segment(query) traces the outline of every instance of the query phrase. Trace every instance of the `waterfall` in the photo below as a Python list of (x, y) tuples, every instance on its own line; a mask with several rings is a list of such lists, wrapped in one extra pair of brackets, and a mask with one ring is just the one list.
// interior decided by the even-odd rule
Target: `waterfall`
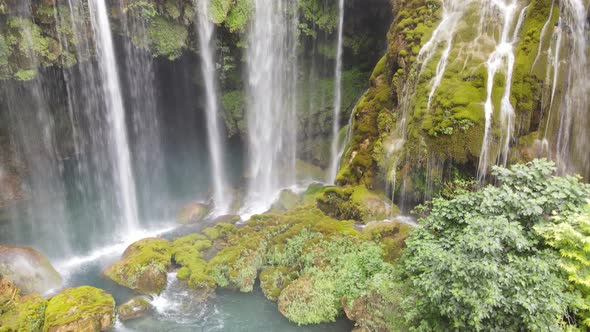
[[(156, 78), (152, 56), (147, 51), (135, 46), (129, 41), (124, 41), (121, 48), (124, 52), (124, 68), (121, 72), (122, 91), (126, 97), (125, 102), (125, 109), (132, 125), (128, 126), (129, 130), (129, 142), (135, 178), (142, 179), (136, 183), (139, 218), (142, 222), (152, 220), (160, 220), (169, 214), (169, 193), (164, 164), (165, 160), (162, 144), (158, 107)], [(126, 1), (118, 0), (119, 5), (121, 29), (124, 36), (137, 36), (134, 38), (140, 39), (139, 44), (148, 45), (149, 38), (145, 21), (128, 14), (124, 7)]]
[[(69, 228), (62, 223), (67, 217), (66, 191), (63, 182), (63, 165), (55, 134), (56, 120), (49, 106), (51, 101), (44, 86), (45, 82), (38, 75), (29, 82), (22, 83), (10, 82), (3, 82), (1, 91), (9, 122), (10, 140), (15, 152), (15, 158), (26, 164), (26, 190), (30, 196), (24, 210), (16, 209), (12, 211), (12, 237), (20, 240), (21, 234), (29, 233), (31, 237), (35, 238), (39, 247), (50, 252), (52, 256), (60, 256), (68, 253), (70, 246)], [(34, 50), (33, 32), (27, 22), (32, 19), (31, 5), (30, 1), (25, 1), (17, 8), (21, 17), (16, 25), (23, 37), (22, 49), (28, 62), (27, 66), (37, 74), (39, 60)], [(25, 223), (28, 218), (32, 223)], [(52, 234), (51, 238), (46, 234)]]
[(218, 98), (217, 93), (216, 74), (214, 58), (214, 51), (212, 48), (212, 43), (214, 39), (214, 26), (207, 16), (209, 8), (210, 0), (198, 0), (195, 4), (198, 13), (200, 13), (197, 25), (198, 30), (202, 71), (205, 85), (206, 95), (206, 108), (207, 128), (209, 151), (211, 162), (213, 180), (213, 196), (215, 207), (215, 214), (220, 215), (226, 214), (229, 210), (232, 199), (227, 187), (226, 180), (224, 156), (222, 139), (220, 131)]
[(286, 0), (255, 0), (253, 15), (248, 34), (247, 65), (248, 84), (247, 89), (249, 103), (248, 108), (249, 176), (248, 200), (245, 209), (255, 213), (263, 212), (270, 206), (281, 188), (294, 184), (295, 180), (296, 145), (297, 120), (295, 112), (296, 83), (297, 75), (296, 55), (297, 48), (296, 41), (298, 21), (296, 4)]
[(344, 17), (344, 0), (339, 0), (339, 14), (338, 29), (336, 62), (334, 80), (335, 89), (334, 94), (333, 117), (331, 153), (331, 159), (328, 182), (333, 183), (337, 175), (341, 156), (343, 151), (339, 148), (340, 142), (339, 138), (341, 106), (342, 100), (342, 71), (343, 39)]
[(588, 129), (590, 125), (589, 117), (590, 107), (590, 85), (588, 55), (587, 14), (587, 9), (583, 0), (567, 0), (562, 2), (560, 26), (560, 30), (565, 30), (569, 38), (569, 47), (568, 51), (565, 90), (563, 96), (556, 147), (558, 166), (562, 172), (571, 172), (578, 171), (584, 176), (590, 176), (590, 159), (588, 151), (588, 142), (590, 142), (590, 135)]
[(89, 7), (94, 33), (96, 37), (96, 54), (99, 64), (102, 77), (102, 89), (107, 102), (108, 120), (113, 142), (115, 175), (117, 186), (117, 195), (123, 211), (123, 220), (128, 232), (138, 227), (138, 211), (135, 184), (131, 162), (131, 158), (125, 116), (125, 111), (122, 97), (117, 64), (107, 8), (104, 0), (90, 0)]
[(485, 121), (484, 136), (479, 160), (478, 171), (478, 177), (480, 180), (485, 178), (489, 164), (491, 136), (491, 130), (494, 110), (493, 99), (494, 78), (502, 68), (505, 72), (504, 89), (500, 104), (500, 115), (502, 131), (504, 134), (501, 151), (498, 155), (499, 162), (506, 166), (511, 139), (513, 138), (515, 112), (510, 100), (512, 80), (515, 59), (514, 50), (514, 46), (517, 40), (519, 30), (528, 6), (521, 9), (513, 35), (509, 34), (513, 25), (518, 3), (514, 0), (508, 3), (494, 0), (485, 5), (490, 7), (483, 11), (491, 13), (496, 12), (503, 20), (501, 27), (501, 36), (499, 41), (497, 42), (494, 50), (490, 55), (486, 63), (487, 73), (486, 91), (487, 95), (484, 107)]

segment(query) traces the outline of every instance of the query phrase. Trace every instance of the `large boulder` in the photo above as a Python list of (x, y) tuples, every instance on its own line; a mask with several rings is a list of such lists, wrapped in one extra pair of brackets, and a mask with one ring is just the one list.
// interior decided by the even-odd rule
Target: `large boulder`
[(30, 247), (16, 247), (0, 245), (0, 276), (10, 281), (20, 288), (24, 294), (35, 293), (44, 293), (52, 289), (60, 287), (62, 282), (61, 276), (53, 267), (45, 255)]
[(66, 289), (59, 294), (49, 300), (45, 313), (44, 332), (71, 332), (75, 331), (85, 332), (104, 331), (110, 329), (113, 325), (115, 318), (115, 303), (114, 298), (103, 290), (88, 286), (82, 286), (82, 287)]
[(104, 271), (104, 275), (120, 285), (137, 291), (144, 294), (158, 294), (167, 286), (167, 273), (171, 264), (172, 252), (172, 246), (168, 240), (160, 238), (146, 238), (130, 245), (123, 254), (121, 260), (110, 266)]
[(139, 318), (145, 315), (152, 310), (152, 305), (143, 297), (134, 297), (128, 301), (117, 308), (117, 312), (118, 316), (121, 321), (125, 321)]
[(204, 220), (208, 216), (211, 211), (211, 207), (207, 204), (198, 202), (193, 203), (189, 204), (182, 208), (180, 212), (178, 213), (177, 218), (178, 223), (183, 224), (190, 224), (197, 223)]

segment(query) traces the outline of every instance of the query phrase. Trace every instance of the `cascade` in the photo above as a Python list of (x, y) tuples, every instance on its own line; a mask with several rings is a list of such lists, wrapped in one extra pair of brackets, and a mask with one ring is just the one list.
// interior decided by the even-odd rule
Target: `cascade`
[(206, 95), (206, 108), (207, 128), (209, 152), (211, 160), (213, 189), (213, 196), (215, 208), (215, 214), (221, 215), (226, 214), (229, 210), (232, 198), (227, 189), (223, 148), (218, 111), (219, 109), (216, 82), (216, 74), (214, 58), (214, 51), (211, 44), (214, 40), (214, 26), (207, 16), (210, 4), (210, 0), (196, 0), (197, 12), (200, 13), (197, 25), (199, 40), (202, 71), (205, 85)]
[(335, 74), (335, 84), (333, 112), (332, 138), (331, 149), (331, 159), (328, 182), (333, 183), (334, 182), (338, 171), (340, 160), (343, 150), (339, 147), (340, 143), (339, 138), (340, 122), (340, 118), (342, 99), (342, 66), (343, 44), (344, 11), (344, 0), (339, 0), (339, 17), (337, 34), (338, 34), (337, 40)]
[(543, 43), (544, 37), (546, 33), (552, 18), (555, 4), (555, 1), (552, 1), (550, 12), (541, 30), (541, 33), (539, 39), (539, 44), (535, 58), (531, 67), (531, 74), (538, 61), (543, 48)]
[(484, 105), (485, 119), (484, 137), (479, 160), (478, 171), (478, 177), (480, 180), (485, 178), (489, 164), (491, 136), (491, 129), (493, 120), (494, 106), (492, 101), (495, 75), (501, 70), (504, 70), (504, 87), (500, 105), (500, 115), (502, 131), (505, 135), (502, 139), (502, 147), (501, 151), (498, 155), (498, 160), (501, 164), (506, 165), (510, 146), (510, 142), (513, 136), (514, 126), (514, 109), (510, 100), (512, 80), (512, 76), (514, 68), (515, 57), (513, 48), (518, 38), (518, 34), (528, 6), (522, 8), (515, 27), (513, 35), (510, 34), (514, 21), (517, 8), (517, 1), (513, 1), (506, 3), (499, 1), (493, 0), (485, 4), (488, 8), (483, 12), (492, 13), (496, 13), (502, 18), (501, 29), (501, 36), (494, 49), (486, 61), (487, 75), (486, 91), (487, 97)]
[(436, 73), (431, 83), (431, 89), (429, 93), (427, 108), (430, 109), (432, 99), (443, 78), (452, 46), (452, 42), (456, 32), (457, 26), (463, 16), (465, 10), (469, 4), (471, 0), (450, 0), (443, 2), (443, 12), (441, 22), (433, 33), (431, 38), (421, 49), (418, 56), (421, 61), (421, 73), (434, 55), (439, 45), (444, 43), (446, 46), (442, 53), (436, 68)]
[(590, 176), (590, 159), (587, 145), (590, 141), (589, 126), (590, 96), (590, 79), (588, 73), (589, 66), (588, 59), (588, 37), (586, 28), (587, 20), (587, 8), (583, 0), (566, 0), (561, 3), (561, 10), (560, 29), (565, 31), (569, 40), (568, 54), (567, 59), (568, 66), (565, 73), (566, 79), (563, 96), (562, 104), (560, 108), (559, 127), (556, 143), (557, 158), (558, 166), (562, 172), (577, 172), (586, 177)]
[(254, 213), (262, 212), (268, 208), (282, 187), (291, 186), (295, 181), (296, 143), (297, 122), (296, 117), (296, 90), (297, 50), (296, 37), (298, 22), (297, 9), (291, 1), (281, 0), (255, 0), (252, 21), (248, 32), (247, 69), (248, 84), (247, 91), (249, 102), (248, 107), (249, 177), (248, 199), (246, 209)]
[(121, 93), (120, 81), (107, 8), (104, 0), (90, 0), (89, 5), (92, 25), (96, 39), (96, 54), (102, 77), (102, 89), (107, 102), (108, 120), (114, 153), (114, 164), (117, 189), (116, 193), (120, 202), (123, 214), (122, 218), (128, 232), (138, 227), (138, 213), (136, 191), (131, 159), (125, 116), (125, 110)]

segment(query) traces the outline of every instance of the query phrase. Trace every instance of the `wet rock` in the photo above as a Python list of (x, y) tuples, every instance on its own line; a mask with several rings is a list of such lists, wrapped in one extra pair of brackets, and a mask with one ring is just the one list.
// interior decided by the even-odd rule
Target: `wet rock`
[(112, 296), (103, 290), (88, 286), (67, 289), (49, 300), (45, 314), (44, 331), (53, 332), (88, 331), (106, 331), (112, 327), (115, 319), (115, 302)]
[(152, 310), (152, 306), (145, 298), (141, 297), (136, 297), (131, 299), (117, 308), (117, 312), (118, 316), (121, 321), (125, 321), (135, 319), (142, 317), (148, 313)]
[(35, 293), (44, 293), (50, 290), (61, 286), (62, 280), (60, 275), (53, 267), (45, 255), (34, 249), (29, 247), (16, 247), (0, 245), (0, 276), (15, 284), (24, 294)]
[(137, 291), (143, 294), (151, 294), (155, 293), (159, 294), (166, 286), (167, 282), (167, 271), (171, 264), (172, 254), (172, 247), (169, 241), (159, 238), (148, 238), (136, 242), (130, 245), (123, 254), (121, 260), (110, 266), (104, 271), (104, 275), (120, 285)]
[(204, 220), (208, 216), (211, 211), (211, 207), (207, 204), (204, 203), (194, 202), (182, 208), (180, 212), (178, 213), (177, 218), (178, 223), (183, 224), (190, 224), (197, 223)]
[(284, 211), (289, 210), (301, 203), (301, 197), (289, 189), (286, 189), (281, 191), (279, 198), (274, 202), (272, 206), (272, 210), (279, 211)]

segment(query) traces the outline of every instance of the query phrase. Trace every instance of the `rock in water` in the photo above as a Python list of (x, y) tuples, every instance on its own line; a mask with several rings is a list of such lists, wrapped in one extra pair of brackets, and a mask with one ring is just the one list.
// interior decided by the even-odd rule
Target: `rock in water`
[(118, 316), (121, 321), (125, 321), (134, 319), (139, 318), (143, 316), (152, 310), (152, 306), (145, 298), (141, 297), (135, 297), (123, 304), (117, 308), (117, 312)]
[(204, 203), (195, 202), (188, 205), (183, 208), (178, 214), (177, 219), (178, 223), (183, 224), (190, 224), (199, 222), (205, 219), (211, 210), (210, 206)]
[(104, 271), (104, 275), (120, 285), (137, 291), (144, 294), (158, 294), (166, 287), (167, 281), (167, 271), (171, 264), (172, 252), (172, 248), (170, 242), (164, 239), (158, 238), (148, 238), (136, 242), (130, 245), (123, 254), (122, 259), (109, 267)]
[(26, 294), (33, 293), (38, 293), (42, 294), (52, 289), (60, 287), (62, 282), (61, 276), (54, 268), (46, 257), (35, 249), (28, 247), (16, 247), (0, 245), (0, 276), (7, 279), (13, 283)]
[(49, 300), (46, 310), (45, 315), (44, 331), (51, 332), (88, 331), (104, 331), (110, 329), (113, 325), (115, 317), (115, 301), (111, 295), (100, 289), (88, 286), (67, 289)]

